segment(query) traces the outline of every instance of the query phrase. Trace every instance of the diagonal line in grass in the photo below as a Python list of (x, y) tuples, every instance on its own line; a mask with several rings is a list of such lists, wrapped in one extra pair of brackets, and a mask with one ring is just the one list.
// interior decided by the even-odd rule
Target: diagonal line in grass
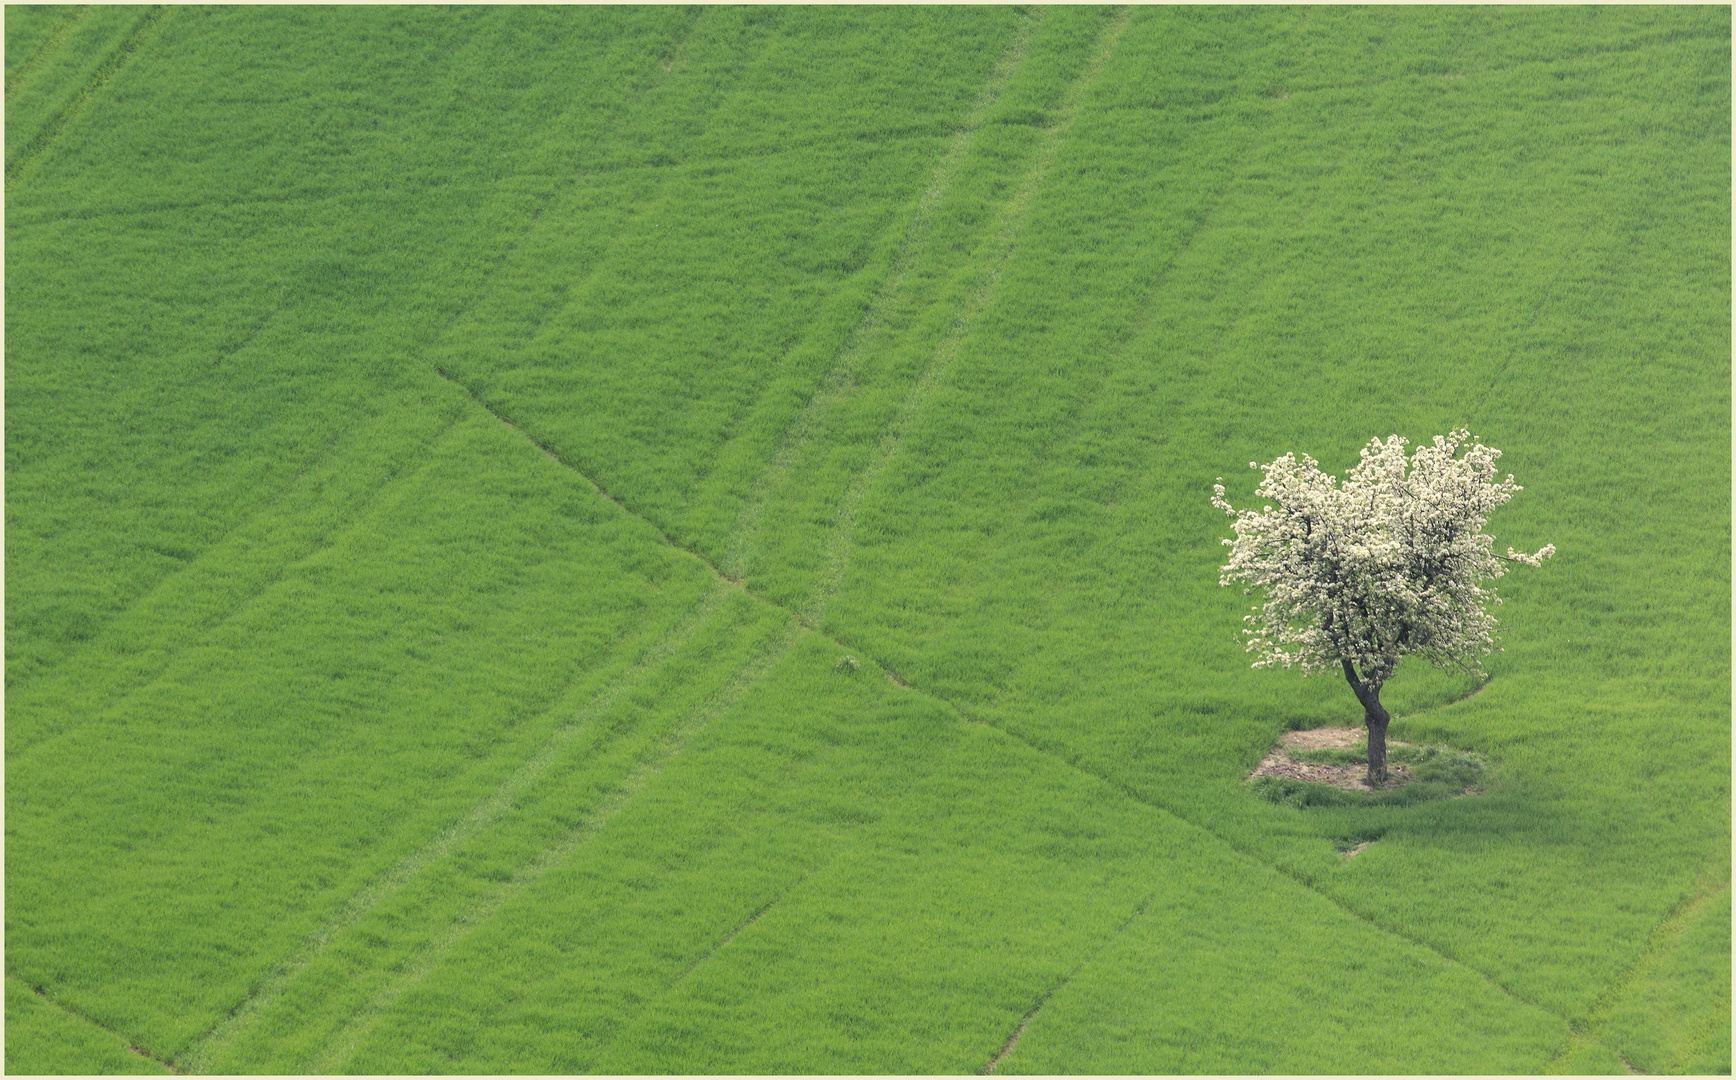
[(1572, 1051), (1574, 1038), (1593, 1042), (1612, 1050), (1631, 1073), (1640, 1073), (1615, 1048), (1601, 1038), (1603, 1025), (1611, 1012), (1626, 996), (1640, 976), (1646, 960), (1661, 948), (1665, 939), (1675, 930), (1693, 918), (1702, 908), (1732, 887), (1725, 860), (1714, 858), (1714, 872), (1706, 877), (1662, 916), (1647, 937), (1646, 943), (1627, 966), (1601, 992), (1582, 1020), (1570, 1024), (1570, 1031), (1561, 1048), (1542, 1071), (1547, 1073), (1564, 1062)]
[[(493, 264), (477, 276), (475, 285), (450, 318), (428, 331), (419, 344), (436, 344), (455, 333), (469, 310), (483, 293), (498, 270), (535, 230), (536, 223), (548, 206), (561, 195), (563, 188), (559, 186), (542, 196), (530, 213), (528, 223), (494, 260)], [(251, 342), (271, 319), (291, 305), (293, 298), (284, 293), (275, 306), (265, 312), (251, 331), (236, 345), (220, 353), (216, 361), (197, 375), (194, 380), (204, 377)], [(220, 200), (206, 200), (174, 205), (174, 209), (195, 209), (209, 205), (245, 205), (302, 202), (304, 197), (293, 195), (262, 198), (249, 197)], [(170, 575), (159, 580), (107, 620), (108, 625), (190, 568), (197, 560), (193, 560), (175, 569)], [(38, 680), (78, 651), (60, 657), (44, 668), (31, 673), (25, 681)], [(285, 494), (313, 465), (309, 465), (282, 489)], [(262, 516), (266, 508), (262, 508), (247, 519), (251, 521)], [(245, 522), (228, 531), (225, 538), (246, 526)], [(576, 175), (564, 185), (569, 187), (578, 180)], [(686, 26), (690, 35), (697, 18)], [(212, 543), (205, 551), (215, 550), (217, 543)], [(13, 684), (14, 692), (22, 686), (21, 682)], [(477, 396), (466, 389), (471, 398)], [(330, 450), (320, 460), (330, 456)]]
[[(842, 851), (835, 851), (826, 861), (805, 871), (759, 908), (747, 919), (732, 929), (689, 964), (657, 993), (656, 997), (642, 1004), (635, 1012), (635, 1018), (642, 1016), (657, 1003), (665, 999), (696, 970), (714, 958), (717, 954), (818, 873), (828, 870), (842, 858)], [(630, 1021), (616, 1025), (616, 1033), (599, 1048), (598, 1054), (603, 1053), (621, 1039), (620, 1030), (628, 1026)], [(846, 844), (841, 847), (846, 850), (854, 845)], [(598, 1056), (593, 1056), (590, 1061), (595, 1062)]]
[[(305, 549), (277, 568), (276, 572), (239, 600), (225, 614), (207, 626), (197, 640), (202, 641), (242, 613), (298, 566), (347, 538), (360, 524), (351, 524), (343, 529), (332, 528), (321, 530)], [(118, 702), (143, 692), (161, 679), (179, 654), (179, 650), (170, 650), (157, 657), (155, 670), (146, 670), (138, 681), (112, 691), (107, 699), (87, 711), (92, 713), (113, 707)], [(356, 500), (347, 518), (359, 519), (389, 489), (417, 475), (428, 463), (419, 461), (395, 471)], [(5, 759), (9, 767), (29, 753), (74, 729), (77, 725), (67, 725), (16, 747), (8, 740)], [(109, 620), (109, 624), (159, 592), (165, 585), (186, 573), (198, 560), (193, 560), (161, 580)], [(454, 413), (438, 431), (426, 439), (421, 452), (425, 453), (439, 442), (457, 423), (460, 414)], [(308, 464), (285, 489), (285, 494), (304, 476), (333, 456), (339, 438), (316, 462)], [(227, 534), (226, 539), (265, 515), (270, 506), (265, 506)], [(98, 646), (92, 642), (69, 656)], [(285, 496), (280, 494), (271, 505), (281, 502)], [(55, 668), (67, 659), (63, 656)]]
[(8, 973), (6, 977), (27, 988), (38, 998), (47, 1004), (125, 1043), (130, 1052), (154, 1062), (172, 1073), (179, 1073), (174, 1063), (157, 1057), (141, 1047), (127, 1035), (101, 1022), (75, 1007), (48, 994), (45, 989), (13, 974)]
[(462, 390), (481, 408), (500, 422), (516, 431), (546, 456), (576, 476), (596, 493), (625, 513), (655, 530), (659, 538), (664, 544), (682, 551), (699, 560), (717, 577), (734, 586), (741, 585), (738, 580), (724, 573), (718, 566), (694, 549), (678, 542), (654, 521), (629, 507), (622, 499), (605, 488), (589, 474), (566, 460), (552, 448), (531, 435), (480, 397), (476, 392), (440, 367), (433, 368), (441, 378)]
[(766, 504), (774, 492), (780, 489), (793, 465), (818, 434), (833, 408), (850, 393), (866, 340), (884, 321), (905, 285), (919, 249), (928, 238), (938, 212), (989, 111), (999, 99), (1023, 60), (1042, 15), (1041, 8), (1021, 25), (939, 160), (920, 196), (888, 275), (857, 324), (853, 327), (814, 394), (807, 400), (752, 486), (721, 563), (733, 580), (743, 580), (752, 562)]
[[(1151, 800), (1121, 782), (1094, 772), (1064, 755), (1041, 745), (1014, 731), (967, 713), (958, 704), (929, 690), (913, 687), (899, 678), (885, 664), (875, 661), (892, 681), (943, 704), (962, 720), (990, 727), (1023, 743), (1038, 752), (1056, 759), (1084, 775), (1105, 783), (1134, 801), (1150, 807), (1195, 827), (1253, 863), (1280, 874), (1321, 897), (1359, 921), (1437, 956), (1448, 963), (1474, 973), (1517, 1002), (1536, 1008), (1569, 1023), (1565, 1015), (1545, 1005), (1529, 1000), (1488, 973), (1461, 959), (1451, 956), (1435, 946), (1387, 926), (1280, 866), (1265, 861), (1228, 838), (1173, 809)], [(701, 554), (674, 541), (654, 522), (635, 512), (581, 471), (563, 459), (550, 448), (524, 433), (519, 432), (545, 454), (579, 476), (585, 483), (626, 512), (654, 528), (668, 545), (684, 551), (700, 561), (722, 580), (740, 588), (740, 583), (726, 574)], [(827, 588), (828, 582), (822, 581), (795, 617), (803, 628), (813, 629), (836, 587)], [(827, 550), (848, 549), (838, 538), (838, 532), (853, 525), (853, 516), (840, 515), (836, 518)], [(503, 423), (513, 427), (512, 422), (491, 408), (473, 393), (467, 390), (478, 404)], [(873, 660), (866, 649), (846, 645), (833, 635), (821, 632), (823, 637), (845, 648), (851, 648)], [(851, 490), (864, 487), (860, 475)], [(441, 376), (462, 386), (442, 371)], [(1124, 13), (1120, 25), (1126, 23)]]
[(824, 567), (811, 595), (799, 613), (805, 625), (817, 627), (827, 601), (839, 589), (849, 566), (858, 511), (867, 490), (877, 481), (901, 445), (905, 433), (950, 368), (961, 343), (985, 309), (1025, 230), (1034, 196), (1047, 177), (1063, 138), (1077, 115), (1085, 97), (1120, 42), (1132, 11), (1124, 7), (1102, 36), (1085, 67), (1069, 89), (1055, 123), (1045, 128), (1035, 162), (1002, 210), (991, 248), (991, 264), (982, 282), (975, 288), (896, 414), (885, 428), (867, 466), (858, 474), (840, 502), (825, 546)]
[(474, 907), (454, 920), (445, 932), (408, 961), (399, 975), (374, 995), (330, 1043), (311, 1071), (330, 1074), (343, 1068), (383, 1015), (407, 990), (418, 982), (472, 929), (486, 922), (550, 871), (563, 863), (588, 840), (599, 833), (648, 784), (655, 779), (695, 733), (734, 707), (749, 688), (786, 655), (805, 630), (793, 619), (720, 691), (663, 738), (655, 753), (619, 783), (603, 803), (554, 845), (544, 850)]
[(69, 12), (57, 27), (29, 58), (19, 65), (7, 79), (3, 99), (9, 105), (16, 94), (48, 57), (62, 46), (66, 39), (89, 12), (91, 5), (82, 5)]
[(1473, 417), (1480, 416), (1499, 382), (1505, 375), (1523, 344), (1523, 338), (1534, 327), (1542, 312), (1554, 298), (1557, 287), (1565, 276), (1568, 267), (1573, 264), (1583, 245), (1583, 234), (1580, 242), (1559, 264), (1554, 276), (1539, 298), (1524, 326), (1515, 332), (1513, 344), (1468, 415)]
[[(1092, 771), (1064, 754), (1041, 745), (1018, 732), (973, 715), (954, 702), (930, 690), (910, 686), (884, 664), (874, 661), (893, 682), (942, 704), (961, 720), (992, 728), (1092, 779), (1102, 782), (1128, 798), (1200, 830), (1250, 862), (1284, 876), (1363, 923), (1481, 977), (1507, 997), (1570, 1023), (1565, 1015), (1518, 993), (1485, 971), (1434, 946), (1383, 924), (1279, 865), (1269, 863), (1223, 835), (1169, 807), (1152, 800), (1122, 782)], [(425, 949), (420, 959), (364, 1009), (341, 1036), (342, 1042), (320, 1060), (324, 1072), (340, 1063), (404, 989), (421, 978), (470, 927), (497, 912), (505, 900), (491, 900), (457, 922), (437, 944)], [(558, 846), (546, 851), (505, 885), (512, 897), (563, 859), (608, 819), (665, 764), (674, 751), (660, 759), (650, 776), (644, 767), (623, 785), (606, 816), (589, 831), (583, 825)], [(631, 510), (576, 467), (514, 425), (465, 388), (476, 403), (597, 492), (657, 531), (667, 545), (682, 550), (705, 565), (715, 576), (737, 588), (741, 586), (697, 552), (676, 543), (653, 522)], [(765, 663), (743, 671), (732, 686), (745, 689), (772, 665)], [(818, 589), (803, 610), (823, 610), (830, 593)], [(792, 630), (809, 628), (799, 613), (792, 613)], [(794, 632), (787, 631), (785, 644), (776, 652), (779, 658), (794, 641)], [(843, 648), (852, 648), (829, 633), (822, 636)], [(681, 740), (696, 726), (691, 722), (680, 730)], [(441, 371), (441, 376), (463, 389), (463, 385)], [(853, 647), (856, 652), (873, 659), (866, 649)]]
[(719, 608), (728, 591), (713, 585), (681, 622), (634, 663), (601, 689), (582, 709), (550, 735), (543, 745), (494, 791), (469, 812), (404, 859), (390, 871), (352, 896), (347, 903), (306, 937), (302, 945), (197, 1042), (188, 1059), (188, 1072), (204, 1072), (216, 1056), (247, 1030), (303, 969), (321, 954), (336, 937), (464, 841), (487, 828), (513, 807), (524, 791), (536, 783), (563, 751), (644, 677), (667, 662)]
[(124, 66), (137, 49), (149, 31), (168, 14), (169, 5), (160, 5), (148, 10), (105, 61), (95, 71), (77, 96), (50, 119), (32, 140), (22, 148), (14, 162), (9, 165), (5, 176), (8, 181), (17, 181), (25, 169), (45, 151), (83, 109), (101, 87)]
[(750, 917), (727, 933), (679, 973), (666, 987), (664, 993), (670, 992), (690, 975), (738, 937), (743, 932), (752, 926), (810, 876), (810, 872), (759, 907)]
[(962, 707), (935, 692), (913, 687), (913, 692), (923, 694), (944, 705), (962, 720), (988, 727), (1016, 740), (1039, 753), (1057, 760), (1083, 775), (1102, 782), (1131, 800), (1163, 813), (1212, 837), (1236, 854), (1259, 866), (1277, 873), (1322, 898), (1354, 918), (1373, 928), (1432, 954), (1452, 965), (1476, 974), (1502, 993), (1516, 1001), (1571, 1024), (1571, 1019), (1561, 1011), (1526, 997), (1471, 963), (1448, 953), (1439, 947), (1385, 924), (1278, 864), (1268, 862), (1226, 836), (1174, 809), (1142, 794), (1124, 782), (1094, 771), (1068, 756), (1039, 744), (1019, 732), (966, 712)]
[(1153, 892), (1147, 895), (1121, 924), (1053, 985), (1039, 995), (1033, 1005), (1022, 1018), (1002, 1046), (978, 1072), (982, 1075), (991, 1075), (1011, 1052), (1030, 1023), (1051, 997), (1065, 986), (1088, 964), (1110, 947), (1150, 906), (1157, 894)]

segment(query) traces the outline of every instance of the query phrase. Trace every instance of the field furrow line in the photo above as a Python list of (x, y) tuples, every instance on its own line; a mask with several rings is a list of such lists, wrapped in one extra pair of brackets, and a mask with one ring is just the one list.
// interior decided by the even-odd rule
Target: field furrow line
[(1279, 874), (1324, 899), (1347, 914), (1371, 927), (1425, 951), (1452, 965), (1477, 975), (1503, 994), (1521, 1004), (1533, 1007), (1567, 1023), (1572, 1021), (1562, 1011), (1528, 998), (1505, 984), (1488, 972), (1431, 944), (1386, 924), (1318, 887), (1305, 878), (1275, 863), (1268, 862), (1221, 833), (1175, 809), (1145, 796), (1124, 782), (1094, 771), (1066, 755), (1046, 747), (1011, 729), (973, 715), (940, 694), (914, 687), (914, 692), (921, 693), (944, 705), (965, 721), (994, 729), (1020, 742), (1035, 751), (1062, 763), (1079, 773), (1108, 785), (1130, 799), (1167, 815), (1212, 837), (1249, 862)]
[(805, 631), (794, 618), (723, 688), (664, 738), (653, 755), (639, 764), (598, 807), (554, 845), (545, 849), (469, 911), (453, 920), (445, 932), (422, 948), (403, 968), (401, 972), (374, 995), (331, 1042), (310, 1071), (330, 1074), (344, 1067), (381, 1018), (402, 995), (436, 966), (469, 931), (483, 924), (555, 868), (566, 862), (584, 843), (602, 831), (643, 788), (658, 777), (693, 735), (735, 706), (742, 696), (785, 656)]
[[(945, 706), (962, 720), (993, 728), (1038, 752), (1059, 761), (1083, 775), (1107, 784), (1131, 799), (1166, 814), (1211, 836), (1239, 855), (1255, 864), (1278, 873), (1372, 927), (1426, 951), (1453, 965), (1474, 973), (1517, 1002), (1537, 1008), (1566, 1022), (1568, 1018), (1558, 1011), (1526, 998), (1488, 973), (1427, 943), (1381, 923), (1284, 868), (1265, 861), (1227, 837), (1167, 806), (1149, 799), (1122, 782), (1092, 771), (1065, 755), (1043, 746), (1012, 730), (967, 713), (962, 707), (937, 693), (903, 682), (884, 664), (873, 658), (866, 649), (848, 644), (833, 635), (817, 629), (820, 617), (836, 588), (832, 581), (821, 581), (800, 610), (791, 613), (797, 627), (817, 633), (842, 648), (850, 649), (875, 663), (891, 681), (928, 697)], [(555, 452), (518, 429), (525, 438), (545, 454), (576, 474), (591, 488), (636, 518), (656, 529), (665, 543), (685, 552), (705, 565), (716, 577), (740, 589), (740, 582), (726, 574), (702, 555), (674, 541), (653, 522), (622, 504), (587, 475), (559, 457)], [(472, 394), (477, 403), (502, 423), (516, 427), (512, 423)], [(577, 840), (561, 844), (561, 851), (577, 845)], [(853, 524), (853, 517), (839, 518), (845, 526)], [(382, 1005), (369, 1014), (376, 1017), (384, 1009)], [(782, 610), (791, 611), (788, 607), (764, 600)], [(462, 387), (461, 383), (442, 372), (442, 376)], [(864, 486), (859, 476), (853, 491)], [(417, 967), (417, 979), (427, 967)], [(836, 544), (836, 527), (829, 548)], [(327, 1064), (337, 1060), (328, 1056), (323, 1062)], [(448, 935), (455, 941), (459, 933)], [(395, 1000), (398, 990), (389, 995)], [(499, 908), (489, 907), (490, 914)]]
[(181, 1072), (173, 1062), (159, 1058), (142, 1048), (126, 1034), (108, 1026), (75, 1007), (48, 994), (44, 988), (13, 976), (9, 975), (14, 981), (22, 983), (38, 998), (47, 1004), (125, 1043), (131, 1053), (156, 1063), (171, 1073)]
[[(240, 599), (224, 614), (205, 628), (199, 640), (204, 640), (246, 610), (298, 565), (345, 540), (361, 526), (356, 522), (341, 530), (325, 530), (302, 550)], [(155, 666), (136, 671), (134, 680), (111, 689), (109, 698), (88, 712), (109, 708), (148, 689), (163, 677), (179, 652), (169, 651), (156, 658)], [(346, 514), (349, 519), (359, 518), (389, 489), (417, 474), (426, 463), (422, 462), (388, 476), (383, 483), (368, 490)], [(75, 725), (69, 725), (41, 736), (14, 749), (8, 740), (6, 761), (9, 766), (43, 745), (74, 729)], [(171, 581), (186, 573), (193, 560), (158, 583), (110, 619), (109, 625), (124, 612), (132, 610)], [(442, 427), (425, 441), (423, 452), (436, 445), (456, 423), (459, 416), (455, 413)], [(249, 518), (249, 522), (263, 516), (267, 508), (263, 508)], [(302, 475), (316, 467), (317, 463), (303, 470)], [(231, 536), (246, 524), (230, 531)], [(331, 457), (329, 450), (320, 460)], [(96, 647), (87, 643), (86, 649)]]
[(851, 331), (818, 386), (787, 429), (769, 461), (754, 482), (727, 547), (722, 565), (735, 580), (744, 579), (751, 564), (765, 508), (772, 494), (779, 490), (792, 467), (823, 427), (833, 408), (850, 393), (866, 339), (881, 325), (903, 289), (918, 252), (928, 238), (939, 207), (944, 200), (990, 109), (999, 99), (1023, 60), (1042, 15), (1042, 8), (1024, 20), (947, 147), (924, 188), (886, 278), (863, 315)]
[(805, 876), (757, 909), (751, 916), (716, 942), (702, 955), (694, 960), (675, 977), (665, 989), (665, 993), (672, 990), (688, 977), (691, 973), (708, 961), (767, 913), (805, 880)]
[(1031, 1008), (1022, 1018), (1002, 1046), (978, 1072), (982, 1075), (991, 1075), (1011, 1052), (1028, 1026), (1051, 997), (1065, 986), (1088, 964), (1099, 956), (1121, 937), (1132, 924), (1144, 914), (1156, 896), (1155, 892), (1147, 895), (1121, 924), (1053, 985), (1039, 995)]
[(973, 291), (892, 420), (887, 424), (867, 465), (856, 477), (840, 502), (827, 538), (821, 576), (799, 615), (807, 626), (817, 627), (827, 601), (840, 588), (848, 569), (858, 513), (865, 494), (876, 483), (898, 450), (912, 421), (919, 415), (950, 368), (962, 342), (986, 308), (1025, 230), (1036, 190), (1044, 183), (1062, 142), (1086, 96), (1117, 47), (1132, 14), (1125, 6), (1105, 31), (1085, 67), (1069, 89), (1056, 121), (1045, 129), (1035, 162), (1003, 209), (990, 250), (991, 264), (984, 278)]
[(33, 139), (21, 149), (16, 160), (8, 166), (6, 177), (8, 181), (17, 181), (29, 165), (39, 158), (83, 109), (99, 89), (123, 67), (136, 51), (146, 36), (169, 12), (169, 5), (161, 5), (152, 8), (143, 15), (115, 50), (93, 74), (77, 96), (49, 120)]
[(605, 488), (588, 473), (567, 460), (551, 447), (531, 435), (480, 397), (475, 391), (440, 367), (433, 368), (439, 376), (465, 392), (477, 405), (501, 423), (512, 429), (552, 460), (576, 476), (596, 493), (625, 513), (655, 530), (661, 542), (686, 553), (699, 560), (715, 575), (729, 584), (739, 586), (740, 582), (727, 574), (698, 551), (680, 543), (671, 536), (655, 521), (631, 508), (617, 496)]
[(1561, 260), (1553, 277), (1540, 296), (1524, 326), (1514, 333), (1514, 342), (1469, 414), (1470, 418), (1480, 416), (1499, 382), (1504, 377), (1522, 345), (1524, 336), (1535, 326), (1542, 312), (1554, 297), (1558, 286), (1566, 274), (1568, 267), (1574, 264), (1580, 251), (1584, 249), (1584, 233), (1569, 254)]
[[(1612, 979), (1580, 1021), (1571, 1023), (1569, 1037), (1544, 1071), (1548, 1071), (1564, 1062), (1572, 1050), (1574, 1037), (1598, 1043), (1617, 1053), (1616, 1048), (1600, 1038), (1606, 1017), (1627, 995), (1638, 978), (1647, 959), (1662, 948), (1665, 940), (1678, 927), (1692, 919), (1702, 908), (1733, 887), (1728, 875), (1728, 862), (1722, 859), (1714, 859), (1715, 871), (1704, 879), (1660, 918), (1648, 935), (1645, 944), (1619, 974)], [(1641, 1074), (1642, 1070), (1635, 1068), (1618, 1051), (1618, 1056), (1631, 1073)]]
[(90, 10), (90, 5), (82, 5), (69, 12), (44, 42), (7, 79), (4, 94), (5, 103), (9, 105), (18, 91), (47, 59), (64, 44), (66, 39)]
[(382, 877), (355, 893), (341, 908), (307, 936), (299, 949), (286, 959), (212, 1029), (198, 1040), (188, 1059), (188, 1072), (205, 1072), (213, 1060), (246, 1031), (281, 994), (283, 990), (342, 933), (456, 847), (497, 822), (580, 735), (590, 730), (602, 715), (649, 674), (665, 664), (720, 607), (727, 592), (713, 585), (678, 625), (605, 686), (581, 710), (552, 733), (540, 748), (471, 811), (406, 857)]
[[(150, 584), (106, 619), (102, 628), (111, 626), (197, 566), (199, 562), (235, 535), (261, 519), (288, 495), (293, 488), (305, 475), (335, 455), (344, 438), (352, 429), (347, 429), (333, 439), (326, 449), (281, 486), (268, 500), (209, 544), (194, 557), (183, 562)], [(36, 671), (8, 686), (8, 692), (17, 695), (26, 687), (47, 676), (64, 663), (99, 645), (100, 632), (89, 641), (51, 661)]]

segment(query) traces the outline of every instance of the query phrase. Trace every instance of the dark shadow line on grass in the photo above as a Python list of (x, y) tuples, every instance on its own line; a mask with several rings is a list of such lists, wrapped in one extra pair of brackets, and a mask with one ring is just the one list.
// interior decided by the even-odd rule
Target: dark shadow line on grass
[(160, 1065), (172, 1074), (181, 1072), (173, 1061), (160, 1058), (143, 1049), (127, 1035), (97, 1020), (81, 1010), (48, 994), (42, 986), (22, 980), (17, 980), (25, 983), (34, 995), (51, 1006), (124, 1042), (131, 1053)]
[(9, 105), (16, 94), (50, 55), (58, 49), (76, 26), (89, 12), (91, 5), (80, 5), (69, 12), (43, 42), (6, 80), (4, 95), (5, 103)]
[(1144, 914), (1157, 895), (1153, 892), (1147, 895), (1121, 924), (1053, 985), (1039, 995), (1032, 1007), (1026, 1012), (1002, 1046), (979, 1071), (979, 1075), (991, 1075), (1012, 1051), (1026, 1029), (1045, 1004), (1080, 972), (1119, 939), (1134, 922)]
[(482, 409), (501, 423), (517, 432), (550, 459), (575, 475), (595, 492), (625, 513), (654, 529), (662, 543), (686, 553), (703, 563), (715, 576), (740, 589), (741, 582), (725, 573), (714, 563), (695, 549), (676, 540), (650, 517), (632, 508), (623, 499), (606, 489), (587, 472), (565, 459), (548, 445), (529, 433), (491, 405), (466, 385), (437, 365), (432, 368), (441, 378), (461, 390)]
[[(1659, 949), (1666, 934), (1677, 926), (1685, 923), (1707, 904), (1733, 887), (1724, 875), (1707, 880), (1703, 870), (1702, 882), (1682, 896), (1654, 925), (1642, 947), (1596, 998), (1580, 1020), (1572, 1023), (1568, 1039), (1546, 1068), (1562, 1064), (1571, 1051), (1575, 1037), (1601, 1045), (1611, 1050), (1631, 1074), (1646, 1074), (1630, 1063), (1620, 1051), (1602, 1039), (1602, 1030), (1610, 1011), (1627, 997), (1647, 959)], [(1710, 862), (1715, 868), (1728, 865), (1715, 856)]]
[(159, 5), (148, 10), (91, 76), (77, 96), (52, 117), (29, 143), (20, 149), (18, 156), (8, 167), (5, 177), (9, 183), (19, 180), (25, 169), (46, 151), (106, 82), (121, 70), (136, 51), (149, 31), (166, 17), (170, 9), (169, 5)]

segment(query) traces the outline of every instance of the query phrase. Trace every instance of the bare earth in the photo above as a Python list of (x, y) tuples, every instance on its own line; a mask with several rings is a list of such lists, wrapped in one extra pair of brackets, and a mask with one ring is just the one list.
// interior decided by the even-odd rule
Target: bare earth
[[(1365, 791), (1378, 790), (1367, 783), (1367, 765), (1332, 765), (1297, 762), (1290, 759), (1285, 752), (1290, 749), (1305, 750), (1328, 748), (1348, 748), (1356, 745), (1365, 733), (1362, 728), (1321, 728), (1307, 731), (1288, 732), (1282, 736), (1278, 747), (1274, 748), (1250, 774), (1249, 779), (1267, 775), (1289, 777), (1306, 782), (1327, 784), (1344, 790)], [(1388, 762), (1389, 777), (1383, 789), (1388, 790), (1406, 784), (1410, 780), (1408, 766)], [(1388, 748), (1409, 744), (1388, 739)]]

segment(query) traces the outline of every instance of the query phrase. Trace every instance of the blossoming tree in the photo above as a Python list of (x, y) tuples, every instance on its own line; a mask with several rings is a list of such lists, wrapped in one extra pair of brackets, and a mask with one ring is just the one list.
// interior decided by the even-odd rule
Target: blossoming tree
[(1459, 428), (1406, 456), (1407, 439), (1371, 440), (1341, 484), (1309, 457), (1287, 454), (1266, 465), (1256, 495), (1271, 502), (1260, 511), (1233, 509), (1220, 482), (1214, 486), (1213, 505), (1234, 518), (1235, 538), (1222, 541), (1233, 549), (1219, 582), (1261, 589), (1265, 600), (1246, 618), (1247, 651), (1257, 653), (1254, 668), (1299, 665), (1305, 674), (1340, 667), (1364, 710), (1368, 736), (1368, 781), (1374, 787), (1387, 779), (1385, 735), (1390, 718), (1378, 696), (1403, 655), (1418, 654), (1438, 665), (1474, 670), (1495, 647), (1496, 621), (1486, 606), (1502, 602), (1485, 580), (1502, 577), (1505, 562), (1538, 566), (1556, 550), (1549, 544), (1533, 554), (1492, 552), (1493, 539), (1481, 532), (1487, 515), (1521, 489), (1510, 476), (1497, 481), (1494, 464), (1500, 453)]

